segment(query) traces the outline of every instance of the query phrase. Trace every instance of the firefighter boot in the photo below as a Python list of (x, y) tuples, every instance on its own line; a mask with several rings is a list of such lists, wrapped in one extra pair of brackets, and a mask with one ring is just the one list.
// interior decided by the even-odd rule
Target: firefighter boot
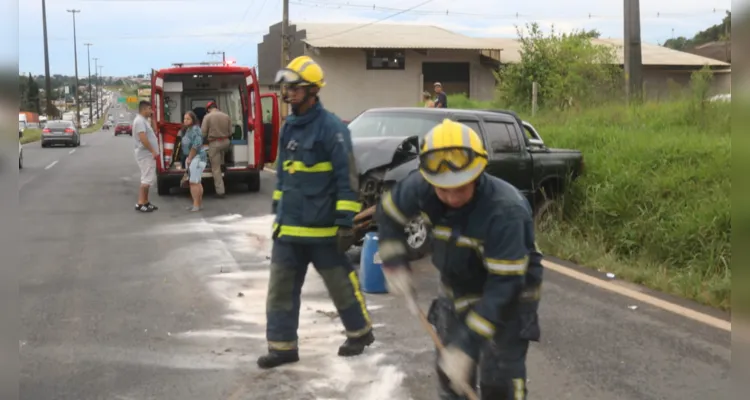
[(354, 356), (362, 354), (365, 348), (374, 342), (375, 339), (371, 329), (368, 333), (360, 337), (354, 338), (347, 338), (344, 344), (339, 347), (338, 354), (339, 356), (346, 357)]
[(274, 368), (281, 365), (290, 363), (299, 362), (299, 357), (298, 353), (295, 349), (294, 351), (271, 351), (266, 355), (259, 357), (257, 361), (258, 366), (263, 369), (267, 369)]

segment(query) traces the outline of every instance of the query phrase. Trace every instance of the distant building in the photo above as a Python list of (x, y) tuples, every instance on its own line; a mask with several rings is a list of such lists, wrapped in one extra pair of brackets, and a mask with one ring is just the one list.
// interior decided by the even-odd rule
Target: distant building
[(731, 42), (727, 41), (715, 41), (700, 45), (688, 50), (690, 53), (717, 60), (729, 63), (731, 63)]
[[(290, 25), (291, 56), (310, 55), (321, 65), (326, 74), (326, 87), (320, 94), (325, 106), (347, 121), (368, 108), (388, 106), (414, 106), (420, 104), (422, 91), (433, 91), (433, 82), (440, 81), (448, 94), (465, 93), (472, 99), (484, 101), (494, 99), (496, 81), (493, 72), (503, 64), (517, 63), (520, 59), (520, 44), (516, 39), (470, 37), (435, 26), (407, 24), (375, 24), (299, 23)], [(730, 64), (720, 61), (645, 43), (642, 46), (645, 91), (649, 96), (661, 96), (669, 91), (670, 81), (680, 85), (688, 85), (691, 73), (708, 64), (715, 72), (713, 93), (728, 93), (730, 84)], [(273, 81), (277, 70), (281, 68), (281, 23), (269, 26), (269, 32), (258, 45), (259, 82), (265, 90), (278, 91)], [(619, 59), (622, 64), (622, 39), (594, 39), (600, 44), (618, 47)]]

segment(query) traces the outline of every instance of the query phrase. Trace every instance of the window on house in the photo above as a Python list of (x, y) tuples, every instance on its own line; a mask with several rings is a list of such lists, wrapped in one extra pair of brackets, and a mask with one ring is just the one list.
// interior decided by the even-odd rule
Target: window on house
[(405, 67), (405, 52), (402, 50), (366, 50), (366, 68), (369, 70), (403, 70)]

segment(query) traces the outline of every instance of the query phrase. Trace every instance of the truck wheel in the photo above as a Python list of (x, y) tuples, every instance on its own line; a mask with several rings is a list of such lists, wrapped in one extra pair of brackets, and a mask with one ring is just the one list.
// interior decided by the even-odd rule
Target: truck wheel
[(260, 191), (260, 173), (256, 171), (250, 174), (247, 180), (248, 187), (250, 192), (256, 192)]
[(430, 230), (427, 224), (421, 216), (419, 216), (405, 225), (405, 232), (407, 236), (407, 246), (408, 258), (412, 261), (420, 259), (428, 253), (431, 240)]
[(537, 205), (534, 217), (534, 222), (535, 230), (541, 232), (548, 230), (555, 221), (560, 221), (562, 218), (562, 210), (560, 209), (560, 205), (556, 199), (544, 199)]
[(170, 194), (170, 191), (171, 187), (168, 180), (163, 178), (157, 177), (157, 192), (159, 196), (166, 196)]

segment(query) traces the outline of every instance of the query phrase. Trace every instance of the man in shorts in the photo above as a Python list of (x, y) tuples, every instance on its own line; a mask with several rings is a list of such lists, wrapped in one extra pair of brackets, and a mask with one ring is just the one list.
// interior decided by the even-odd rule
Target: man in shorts
[(133, 136), (135, 140), (134, 149), (135, 157), (140, 170), (140, 184), (138, 200), (135, 206), (135, 210), (141, 212), (153, 212), (159, 208), (149, 202), (149, 193), (150, 187), (156, 182), (156, 162), (159, 156), (158, 149), (158, 141), (154, 131), (148, 119), (152, 114), (152, 110), (151, 103), (147, 101), (140, 101), (139, 105), (138, 114), (132, 123)]

